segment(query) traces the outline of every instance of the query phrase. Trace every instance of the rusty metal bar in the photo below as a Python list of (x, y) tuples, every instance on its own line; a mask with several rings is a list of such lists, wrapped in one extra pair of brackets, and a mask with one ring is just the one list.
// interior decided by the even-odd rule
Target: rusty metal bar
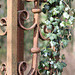
[(7, 75), (17, 75), (17, 0), (7, 0)]
[[(23, 26), (24, 24), (24, 20), (27, 20), (29, 17), (29, 13), (25, 10), (24, 9), (24, 0), (7, 0), (7, 18), (3, 18), (2, 17), (0, 26), (7, 26), (7, 29), (4, 33), (3, 31), (1, 35), (5, 35), (7, 31), (7, 65), (3, 64), (3, 71), (5, 71), (5, 74), (10, 75), (23, 75), (23, 74), (27, 67), (27, 65), (25, 61), (23, 61), (24, 59), (24, 30), (29, 30), (34, 29), (33, 44), (33, 49), (32, 47), (31, 51), (33, 54), (32, 62), (32, 66), (31, 69), (27, 75), (40, 75), (39, 71), (38, 70), (38, 53), (40, 52), (40, 48), (38, 46), (38, 39), (41, 38), (43, 40), (49, 40), (49, 38), (44, 38), (41, 33), (40, 31), (39, 22), (39, 14), (41, 11), (41, 9), (39, 7), (39, 0), (25, 0), (28, 2), (34, 1), (34, 9), (33, 7), (32, 11), (34, 14), (34, 24), (29, 28), (27, 28)], [(46, 25), (44, 28), (45, 33), (51, 32), (49, 30), (48, 31)], [(47, 0), (40, 0), (40, 2), (44, 2)], [(1, 28), (0, 30), (2, 31)]]
[[(24, 60), (24, 30), (23, 30), (19, 27), (17, 27), (17, 49), (18, 47), (17, 52), (17, 61), (20, 62)], [(18, 3), (17, 6), (18, 4), (17, 9), (19, 11), (24, 9), (24, 2), (22, 0), (18, 0)], [(24, 21), (21, 20), (21, 23), (24, 24)], [(18, 24), (19, 26), (19, 23)]]
[[(25, 10), (19, 11), (19, 26), (24, 30), (29, 30), (34, 29), (33, 43), (33, 49), (32, 47), (31, 51), (33, 54), (32, 62), (32, 66), (31, 69), (27, 75), (40, 75), (39, 71), (38, 70), (38, 53), (40, 52), (40, 48), (38, 46), (38, 41), (39, 37), (42, 38), (44, 40), (48, 40), (48, 38), (44, 38), (41, 33), (40, 31), (39, 22), (39, 14), (41, 11), (41, 9), (39, 7), (39, 0), (27, 0), (31, 2), (32, 1), (34, 1), (34, 9), (33, 7), (32, 11), (34, 14), (34, 22), (32, 26), (28, 28), (24, 27), (21, 21), (21, 20), (27, 20), (29, 17), (29, 13)], [(25, 19), (24, 19), (24, 15), (23, 17), (20, 15), (25, 14), (26, 15)], [(41, 2), (45, 2), (43, 1), (41, 0)], [(40, 35), (41, 36), (39, 36), (39, 35)]]
[[(39, 11), (39, 12), (33, 9), (33, 13), (34, 12), (36, 11), (36, 14), (35, 12), (34, 15), (34, 19), (38, 20), (37, 21), (37, 25), (34, 29), (33, 44), (33, 48), (31, 50), (32, 54), (33, 52), (32, 64), (32, 68), (36, 69), (35, 70), (35, 73), (33, 74), (37, 75), (38, 71), (38, 54), (40, 51), (39, 47), (38, 49), (38, 44), (39, 32), (39, 13), (40, 12), (42, 11), (40, 9)], [(38, 10), (40, 8), (36, 9)]]

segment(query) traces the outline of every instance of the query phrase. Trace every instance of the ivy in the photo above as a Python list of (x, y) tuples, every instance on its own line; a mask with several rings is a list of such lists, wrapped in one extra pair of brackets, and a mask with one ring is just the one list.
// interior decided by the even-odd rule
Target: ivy
[[(41, 56), (39, 66), (39, 70), (41, 74), (42, 72), (42, 75), (62, 75), (63, 69), (63, 68), (67, 66), (68, 65), (64, 62), (62, 61), (65, 59), (65, 55), (64, 54), (60, 56), (60, 51), (61, 49), (66, 47), (71, 39), (71, 34), (72, 36), (71, 30), (73, 26), (73, 24), (75, 17), (74, 18), (75, 14), (74, 9), (70, 8), (68, 4), (63, 0), (47, 0), (47, 2), (43, 4), (43, 6), (42, 11), (45, 16), (43, 16), (43, 20), (44, 19), (41, 24), (42, 27), (40, 28), (42, 28), (41, 31), (44, 36), (50, 39), (45, 41), (44, 41), (42, 45), (41, 46)], [(43, 30), (44, 26), (45, 24), (47, 28), (47, 30), (48, 30), (52, 31), (50, 32), (46, 34), (45, 34)]]

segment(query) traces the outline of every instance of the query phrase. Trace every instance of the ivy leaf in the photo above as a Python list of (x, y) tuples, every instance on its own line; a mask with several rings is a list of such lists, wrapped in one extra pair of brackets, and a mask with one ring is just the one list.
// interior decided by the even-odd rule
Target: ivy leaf
[(64, 53), (61, 57), (62, 60), (65, 60), (65, 56)]
[(50, 73), (50, 71), (47, 71), (47, 75), (51, 74)]
[(54, 19), (53, 17), (50, 17), (50, 20), (51, 22), (55, 20)]
[(54, 69), (56, 69), (58, 67), (56, 63), (54, 65)]
[(57, 35), (52, 33), (50, 33), (46, 36), (50, 38), (50, 40), (52, 40), (57, 39)]
[(52, 22), (52, 25), (57, 26), (58, 24), (58, 22)]
[(50, 41), (50, 43), (52, 47), (56, 45), (57, 43), (53, 41)]
[(65, 11), (67, 11), (71, 8), (67, 7), (66, 6)]
[(47, 0), (47, 2), (51, 3), (51, 4), (57, 1), (58, 0)]
[(61, 73), (59, 70), (58, 75), (62, 75), (62, 71)]
[(69, 19), (70, 15), (69, 17), (69, 14), (66, 12), (63, 13), (64, 18)]
[(48, 25), (50, 26), (47, 26), (47, 29), (52, 30), (52, 25)]
[(54, 57), (60, 55), (60, 53), (58, 52), (53, 52), (53, 55)]
[(52, 54), (52, 51), (50, 51), (47, 53), (47, 54), (49, 58)]
[(61, 62), (62, 66), (65, 67), (67, 66), (67, 64), (63, 62)]
[(62, 39), (61, 43), (63, 43), (63, 46), (66, 47), (67, 46), (69, 41), (67, 40)]
[(46, 25), (50, 25), (52, 23), (48, 20), (46, 20), (45, 23)]
[(44, 8), (43, 7), (42, 11), (45, 15), (46, 12), (46, 9)]
[(63, 71), (63, 64), (62, 66), (61, 62), (57, 62), (57, 67), (59, 71)]
[(44, 63), (46, 67), (49, 67), (49, 62), (46, 62)]
[[(46, 75), (50, 74), (50, 71), (46, 70), (42, 70), (42, 66), (44, 68), (45, 66), (49, 68), (50, 66), (52, 70), (53, 69), (54, 69), (53, 72), (54, 74), (55, 72), (54, 70), (58, 71), (58, 73), (57, 71), (58, 75), (61, 75), (63, 71), (63, 68), (67, 66), (66, 63), (58, 61), (56, 61), (56, 56), (59, 56), (60, 54), (60, 52), (59, 52), (61, 45), (63, 48), (67, 46), (69, 41), (70, 35), (69, 35), (71, 31), (71, 29), (70, 29), (72, 24), (73, 24), (75, 17), (72, 17), (75, 15), (75, 13), (72, 12), (72, 13), (70, 16), (70, 13), (68, 13), (69, 8), (65, 6), (65, 3), (64, 5), (63, 0), (48, 0), (46, 1), (48, 2), (44, 3), (43, 7), (44, 6), (42, 10), (44, 14), (43, 17), (44, 20), (42, 22), (44, 23), (40, 26), (42, 26), (42, 32), (43, 36), (47, 37), (50, 39), (48, 40), (43, 42), (41, 53), (41, 61), (42, 61), (40, 65), (39, 63), (40, 69), (40, 71), (44, 73), (41, 74)], [(43, 29), (44, 27), (44, 25), (46, 25), (48, 30), (50, 30), (52, 31), (47, 34), (45, 34)], [(64, 53), (61, 57), (62, 60), (66, 59), (65, 58)], [(53, 48), (54, 46), (56, 51), (53, 50)], [(72, 9), (70, 10), (72, 11)], [(73, 16), (71, 15), (73, 14)], [(45, 15), (47, 16), (44, 16)]]
[(50, 64), (54, 64), (54, 61), (51, 61)]
[(65, 22), (63, 20), (60, 24), (61, 27), (65, 27)]
[(44, 8), (47, 10), (49, 10), (49, 6), (46, 4), (45, 3)]

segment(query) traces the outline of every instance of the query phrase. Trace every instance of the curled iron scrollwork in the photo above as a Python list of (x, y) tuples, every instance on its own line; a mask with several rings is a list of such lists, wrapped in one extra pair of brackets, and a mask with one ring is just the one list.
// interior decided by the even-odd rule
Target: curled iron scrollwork
[(25, 61), (21, 61), (23, 62), (19, 62), (18, 65), (18, 75), (22, 75), (27, 68), (27, 65)]
[(3, 63), (1, 68), (1, 72), (4, 72), (4, 75), (7, 75), (6, 70), (6, 65), (7, 64)]
[(19, 12), (19, 19), (18, 17), (19, 22), (19, 26), (23, 29), (25, 30), (29, 30), (33, 29), (36, 25), (37, 24), (35, 20), (34, 23), (31, 27), (27, 28), (23, 26), (22, 21), (28, 20), (29, 18), (29, 14), (26, 10), (22, 10), (20, 11)]
[(0, 21), (0, 36), (2, 36), (6, 34), (7, 33), (7, 29), (4, 31), (3, 32), (2, 27), (6, 27), (7, 25), (7, 18), (1, 18)]

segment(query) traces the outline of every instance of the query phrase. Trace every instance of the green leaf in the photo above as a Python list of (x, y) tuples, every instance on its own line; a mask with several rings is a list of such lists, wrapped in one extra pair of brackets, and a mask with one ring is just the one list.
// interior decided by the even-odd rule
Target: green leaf
[(49, 62), (46, 62), (44, 63), (46, 67), (49, 67)]
[(65, 60), (65, 56), (64, 53), (61, 57), (62, 60)]
[(56, 69), (58, 67), (56, 63), (54, 65), (54, 69)]
[(63, 46), (66, 47), (67, 46), (69, 41), (67, 40), (62, 39), (61, 43), (63, 43)]
[(51, 61), (50, 64), (54, 64), (54, 61)]
[(56, 45), (57, 43), (58, 42), (50, 41), (50, 43), (52, 47)]
[(53, 52), (53, 55), (54, 57), (60, 55), (60, 53), (58, 52)]
[(57, 35), (52, 33), (50, 33), (46, 36), (50, 38), (50, 40), (52, 40), (57, 39)]
[(50, 10), (48, 9), (50, 8), (46, 3), (45, 6), (44, 6), (46, 10)]
[[(69, 41), (69, 36), (71, 35), (69, 35), (71, 32), (71, 26), (73, 23), (75, 18), (72, 16), (75, 15), (75, 13), (72, 12), (71, 16), (69, 12), (68, 14), (69, 10), (68, 12), (69, 9), (68, 8), (64, 8), (66, 7), (64, 3), (63, 4), (63, 0), (47, 0), (47, 2), (43, 3), (43, 10), (42, 8), (44, 15), (42, 15), (43, 20), (41, 21), (43, 22), (42, 25), (39, 26), (43, 26), (41, 28), (42, 31), (41, 31), (43, 35), (44, 36), (49, 38), (49, 40), (44, 41), (42, 47), (41, 52), (41, 56), (40, 58), (42, 62), (41, 63), (40, 65), (39, 63), (40, 67), (40, 71), (41, 71), (43, 75), (49, 75), (50, 70), (48, 73), (48, 70), (42, 70), (42, 67), (46, 67), (45, 66), (49, 68), (54, 69), (57, 71), (59, 72), (57, 72), (58, 74), (56, 75), (61, 75), (63, 71), (63, 68), (67, 66), (66, 63), (59, 61), (55, 61), (57, 60), (56, 57), (60, 55), (60, 52), (59, 51), (62, 46), (63, 48), (67, 46)], [(51, 30), (51, 32), (47, 33), (49, 34), (44, 33), (44, 29), (43, 31), (44, 25), (46, 25), (48, 30)], [(66, 59), (65, 58), (64, 53), (61, 57), (62, 60)], [(53, 50), (54, 46), (55, 48), (56, 51)], [(53, 70), (53, 74), (54, 73), (56, 72)], [(70, 13), (72, 10), (71, 8)]]
[(67, 66), (67, 64), (63, 62), (61, 62), (62, 66), (65, 67)]
[(52, 25), (48, 25), (50, 26), (47, 26), (47, 29), (52, 30)]
[(62, 75), (62, 71), (61, 73), (59, 70), (58, 75)]

